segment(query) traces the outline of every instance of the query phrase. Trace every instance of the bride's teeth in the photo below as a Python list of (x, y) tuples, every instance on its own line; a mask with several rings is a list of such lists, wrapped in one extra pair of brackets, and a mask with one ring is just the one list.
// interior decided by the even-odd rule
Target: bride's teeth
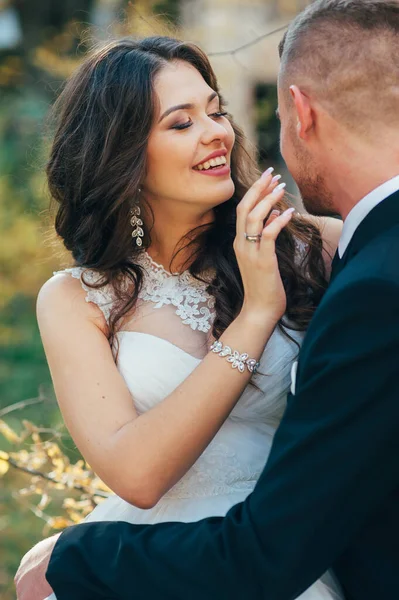
[(218, 156), (220, 157), (213, 158), (208, 161), (207, 161), (196, 166), (195, 169), (201, 171), (210, 169), (211, 167), (215, 167), (227, 164), (227, 160), (225, 156)]

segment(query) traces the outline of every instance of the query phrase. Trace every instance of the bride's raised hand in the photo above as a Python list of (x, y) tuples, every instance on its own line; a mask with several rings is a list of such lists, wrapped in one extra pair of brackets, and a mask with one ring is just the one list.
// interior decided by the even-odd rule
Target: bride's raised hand
[(289, 208), (281, 214), (277, 211), (273, 211), (273, 207), (283, 198), (285, 184), (280, 184), (272, 179), (272, 173), (268, 169), (250, 188), (237, 207), (237, 214), (236, 237), (234, 243), (234, 247), (244, 287), (244, 301), (242, 311), (258, 320), (261, 325), (263, 320), (268, 321), (272, 320), (276, 322), (282, 317), (286, 309), (286, 296), (279, 270), (275, 247), (275, 242), (280, 232), (289, 222), (295, 209)]

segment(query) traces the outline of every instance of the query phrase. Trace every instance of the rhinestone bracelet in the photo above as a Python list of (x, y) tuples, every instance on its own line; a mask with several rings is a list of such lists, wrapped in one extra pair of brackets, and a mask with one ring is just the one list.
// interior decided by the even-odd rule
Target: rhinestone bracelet
[(218, 340), (215, 340), (210, 347), (210, 350), (221, 357), (227, 357), (227, 361), (231, 363), (233, 369), (238, 369), (242, 374), (245, 370), (245, 365), (250, 373), (255, 374), (260, 364), (256, 359), (250, 358), (248, 354), (246, 353), (241, 354), (237, 351), (233, 351), (228, 345), (224, 346), (222, 342)]

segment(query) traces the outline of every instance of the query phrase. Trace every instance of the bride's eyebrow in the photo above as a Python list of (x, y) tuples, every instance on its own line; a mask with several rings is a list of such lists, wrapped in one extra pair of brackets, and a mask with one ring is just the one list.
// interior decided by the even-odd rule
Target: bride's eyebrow
[[(166, 117), (173, 112), (178, 110), (185, 109), (192, 109), (195, 107), (194, 104), (190, 103), (185, 103), (187, 104), (182, 104), (174, 106), (171, 107), (164, 112), (161, 116), (158, 122), (160, 122)], [(207, 99), (207, 104), (209, 104), (214, 98), (218, 96), (217, 92), (213, 92)]]

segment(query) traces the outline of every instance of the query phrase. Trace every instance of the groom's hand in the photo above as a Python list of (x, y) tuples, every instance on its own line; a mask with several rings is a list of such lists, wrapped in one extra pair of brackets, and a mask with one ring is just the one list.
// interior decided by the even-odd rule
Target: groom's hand
[(45, 575), (51, 555), (53, 549), (60, 534), (57, 534), (40, 542), (33, 547), (22, 559), (14, 580), (17, 592), (17, 600), (43, 600), (53, 592), (46, 579)]

